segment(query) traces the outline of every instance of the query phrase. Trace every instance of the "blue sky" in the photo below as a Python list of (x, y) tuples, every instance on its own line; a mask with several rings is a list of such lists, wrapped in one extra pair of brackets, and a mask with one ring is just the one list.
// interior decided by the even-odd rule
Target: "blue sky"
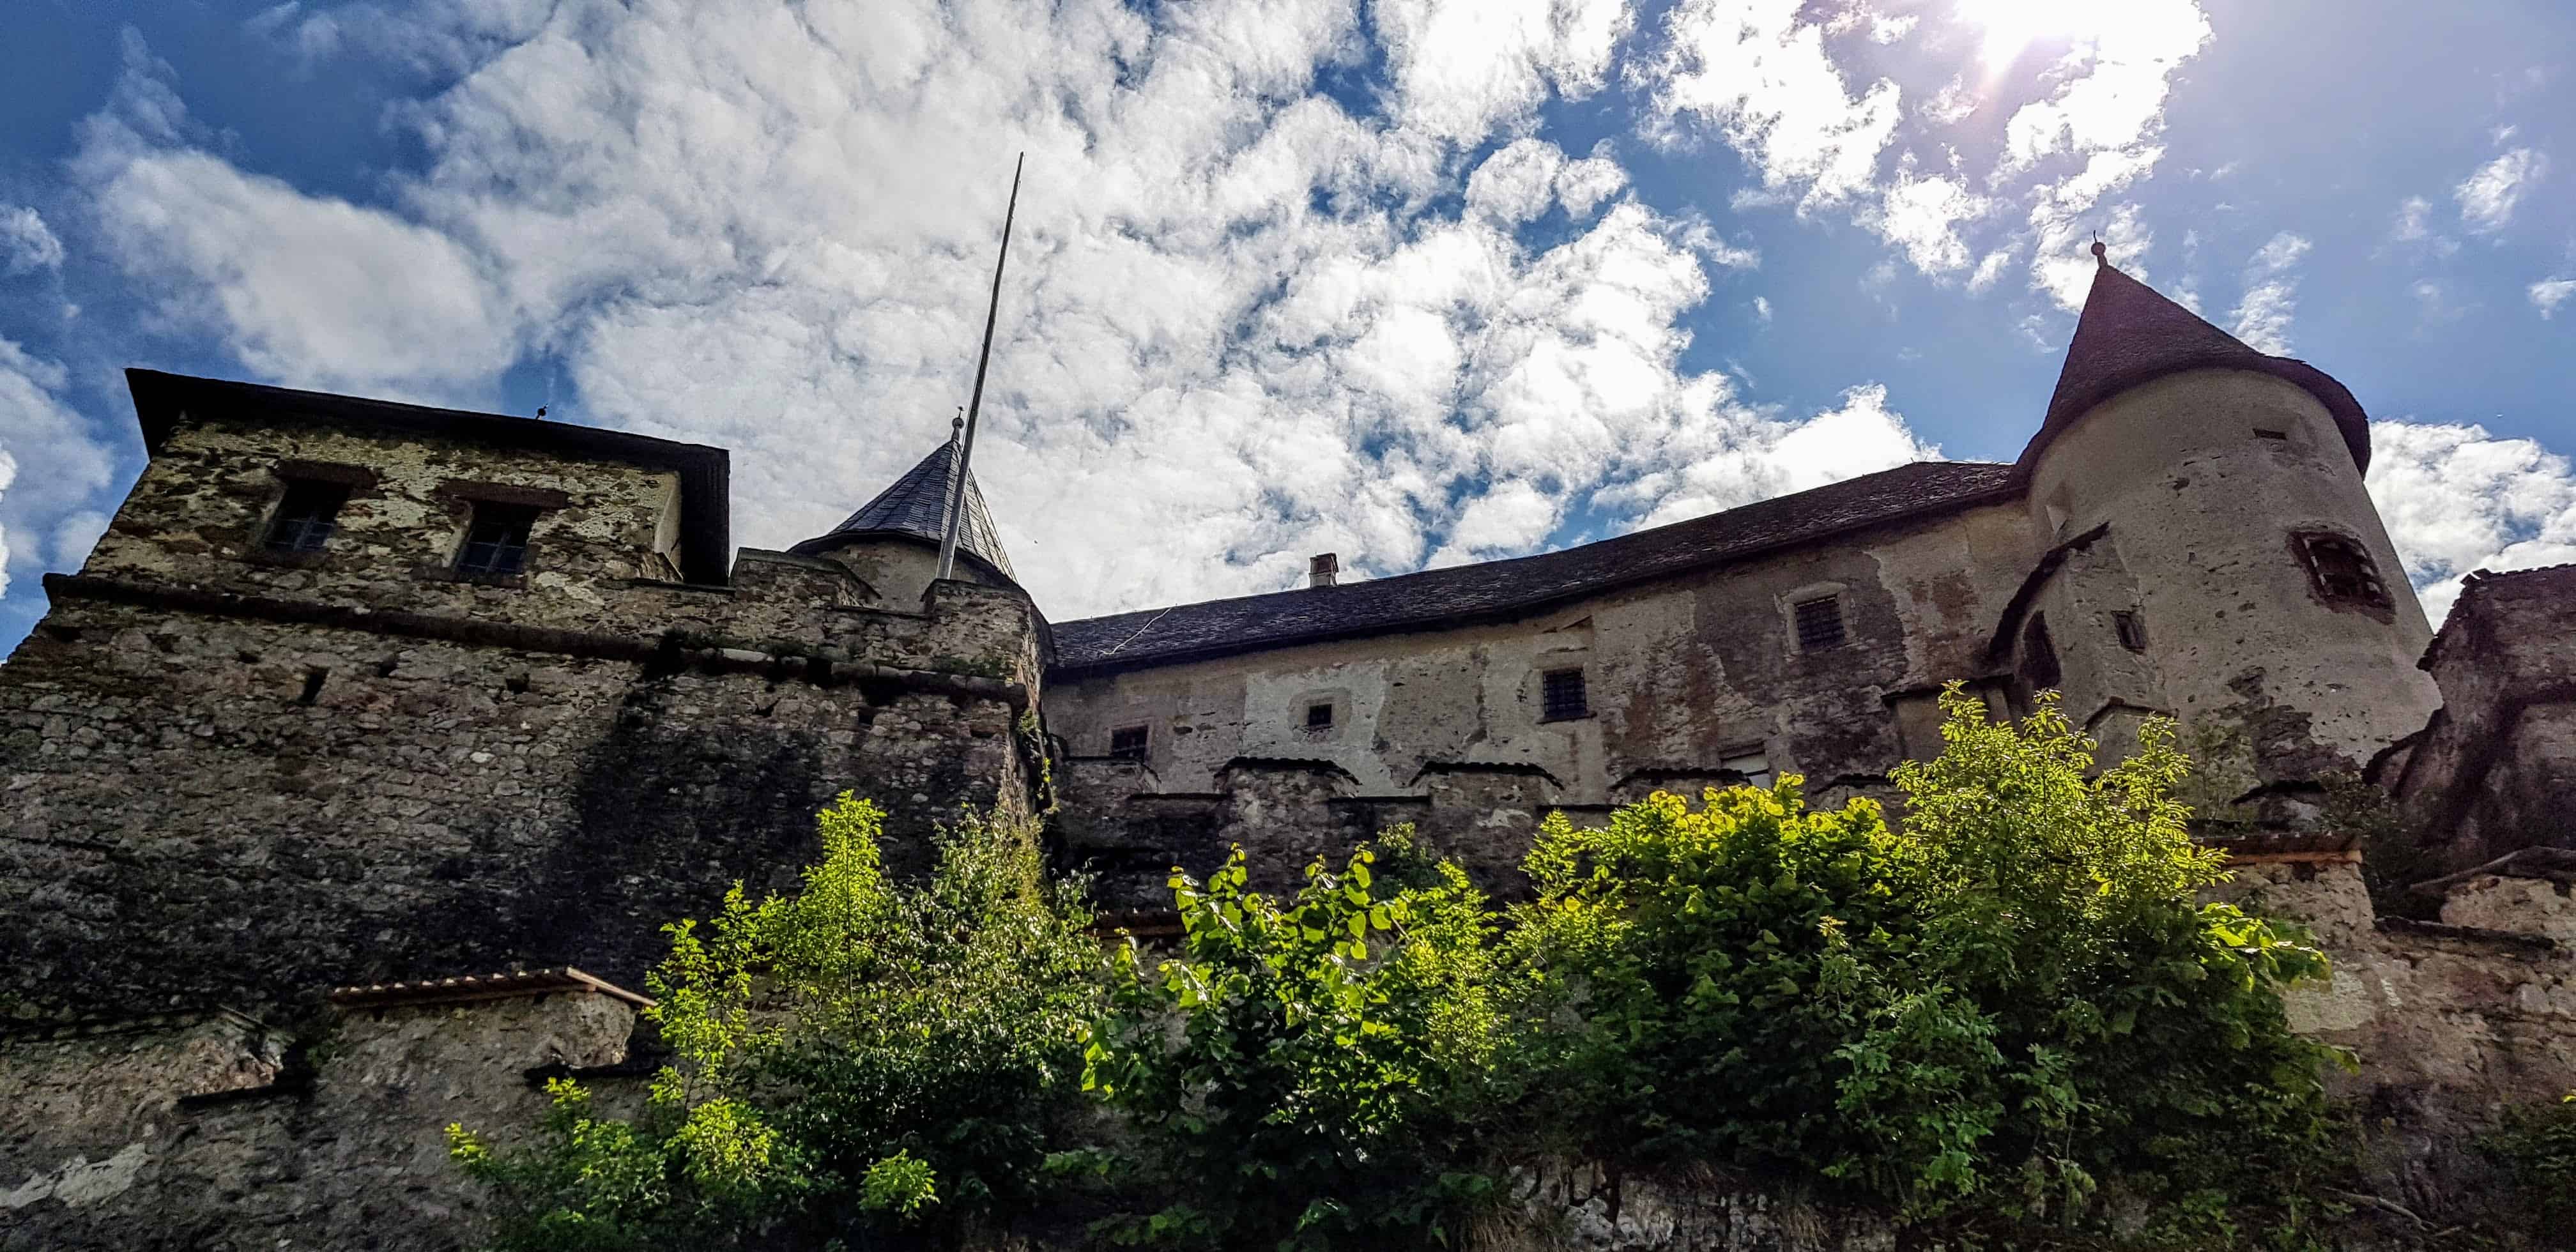
[(2576, 184), (2576, 10), (2557, 3), (1947, 0), (1240, 0), (1157, 3), (868, 0), (426, 0), (422, 3), (17, 0), (0, 58), (0, 646), (42, 613), (41, 571), (75, 569), (142, 463), (119, 370), (139, 365), (587, 421), (732, 448), (739, 541), (779, 547), (821, 530), (923, 454), (964, 398), (1012, 153), (1030, 160), (977, 468), (1020, 571), (1055, 618), (1292, 586), (1316, 550), (1365, 576), (1531, 551), (1706, 512), (1925, 456), (2009, 460), (2037, 424), (2101, 230), (2118, 262), (2260, 347), (2309, 359), (2347, 383), (2378, 420), (2372, 486), (2436, 618), (2462, 572), (2576, 560)]

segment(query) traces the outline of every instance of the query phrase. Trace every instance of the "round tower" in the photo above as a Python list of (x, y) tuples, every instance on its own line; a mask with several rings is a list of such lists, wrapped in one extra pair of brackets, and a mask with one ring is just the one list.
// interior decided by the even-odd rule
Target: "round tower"
[[(950, 439), (830, 532), (799, 543), (789, 550), (795, 555), (819, 557), (841, 565), (866, 583), (877, 601), (888, 606), (918, 608), (937, 575), (938, 554), (952, 501), (961, 497), (957, 489), (959, 434), (954, 428)], [(964, 516), (952, 576), (961, 580), (1020, 591), (984, 497), (969, 470), (962, 494)]]
[(2260, 353), (2102, 261), (2042, 427), (2020, 458), (2047, 574), (1995, 640), (2025, 685), (2064, 690), (2066, 714), (2118, 750), (2108, 722), (2158, 711), (2177, 716), (2208, 784), (2255, 798), (2296, 795), (2325, 773), (2359, 769), (2391, 741), (2420, 729), (2441, 701), (2431, 678), (2416, 667), (2431, 631), (2362, 479), (2370, 453), (2366, 415), (2344, 386), (2305, 363)]

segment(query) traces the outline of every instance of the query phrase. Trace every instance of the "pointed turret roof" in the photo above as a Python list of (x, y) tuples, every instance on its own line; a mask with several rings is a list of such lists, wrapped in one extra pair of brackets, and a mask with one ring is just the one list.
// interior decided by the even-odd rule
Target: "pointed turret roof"
[[(901, 535), (937, 544), (942, 541), (957, 464), (958, 439), (953, 436), (830, 532), (795, 545), (791, 552), (812, 556), (866, 536)], [(986, 564), (1008, 580), (1017, 581), (981, 491), (969, 469), (964, 492), (964, 520), (958, 550)]]
[(2207, 368), (2240, 369), (2271, 374), (2309, 390), (2332, 413), (2357, 464), (2366, 469), (2370, 454), (2366, 414), (2348, 390), (2326, 374), (2296, 359), (2263, 354), (2107, 262), (2096, 244), (2097, 270), (2042, 426), (2021, 456), (2026, 467), (2041, 449), (2093, 407), (2117, 394), (2171, 373)]

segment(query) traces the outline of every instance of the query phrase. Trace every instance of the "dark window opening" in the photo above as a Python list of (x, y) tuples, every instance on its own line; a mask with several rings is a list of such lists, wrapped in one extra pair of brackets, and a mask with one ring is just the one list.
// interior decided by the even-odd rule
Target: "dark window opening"
[(1109, 755), (1116, 759), (1141, 761), (1147, 759), (1149, 747), (1149, 730), (1145, 725), (1113, 729), (1111, 733)]
[(309, 707), (316, 704), (328, 675), (328, 669), (317, 667), (307, 668), (301, 692), (294, 703)]
[(2111, 615), (2118, 641), (2128, 650), (2142, 652), (2148, 647), (2142, 617), (2135, 611), (2116, 611)]
[(1793, 608), (1795, 627), (1800, 650), (1805, 651), (1833, 647), (1844, 642), (1846, 635), (1838, 597), (1829, 595), (1797, 602)]
[(520, 573), (524, 568), (530, 534), (538, 509), (529, 506), (479, 502), (474, 504), (466, 541), (459, 554), (456, 569), (465, 574), (508, 575)]
[(2032, 693), (2058, 688), (2062, 682), (2062, 669), (2048, 629), (2042, 616), (2033, 615), (2023, 633), (2022, 677)]
[(2388, 607), (2392, 602), (2371, 558), (2358, 543), (2337, 534), (2305, 534), (2297, 537), (2298, 545), (2319, 594), (2327, 600), (2359, 603), (2376, 607)]
[(1330, 729), (1334, 722), (1334, 706), (1326, 701), (1307, 705), (1305, 725), (1308, 730)]
[(336, 516), (347, 500), (349, 489), (346, 484), (311, 480), (290, 480), (270, 527), (265, 546), (270, 550), (289, 552), (321, 552), (336, 527)]
[(1585, 674), (1579, 667), (1546, 671), (1543, 676), (1543, 722), (1584, 718), (1589, 714)]
[(2286, 441), (2288, 437), (2287, 431), (2257, 428), (2253, 431), (2256, 437), (2264, 439)]

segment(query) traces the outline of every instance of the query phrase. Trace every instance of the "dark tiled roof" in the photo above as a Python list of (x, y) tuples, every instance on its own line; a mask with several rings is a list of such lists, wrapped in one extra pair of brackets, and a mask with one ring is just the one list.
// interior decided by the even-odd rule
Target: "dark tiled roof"
[(1127, 668), (1321, 640), (1436, 628), (1523, 615), (1567, 600), (1900, 519), (1951, 512), (2020, 490), (2015, 467), (1983, 463), (1921, 462), (1686, 521), (1556, 552), (1347, 584), (1214, 601), (1061, 623), (1054, 626), (1059, 670)]
[[(811, 556), (861, 536), (891, 534), (909, 535), (936, 544), (943, 540), (950, 494), (954, 484), (957, 441), (952, 437), (829, 533), (797, 544), (791, 552)], [(1016, 580), (985, 500), (969, 470), (964, 497), (965, 522), (959, 540), (960, 551), (984, 561), (1008, 579)]]
[(527, 449), (575, 457), (619, 461), (678, 472), (681, 486), (681, 567), (686, 578), (699, 583), (724, 583), (731, 555), (729, 532), (729, 462), (726, 450), (569, 423), (448, 409), (129, 368), (127, 375), (147, 453), (156, 454), (183, 414), (257, 423), (320, 422), (378, 428), (397, 435), (439, 437), (497, 447)]
[(2301, 361), (2263, 354), (2107, 263), (2098, 268), (2042, 426), (2021, 455), (2020, 464), (2029, 465), (2042, 449), (2091, 408), (2118, 393), (2172, 373), (2201, 368), (2233, 368), (2272, 374), (2312, 392), (2334, 417), (2357, 464), (2366, 469), (2370, 454), (2366, 414), (2348, 390), (2326, 374)]

